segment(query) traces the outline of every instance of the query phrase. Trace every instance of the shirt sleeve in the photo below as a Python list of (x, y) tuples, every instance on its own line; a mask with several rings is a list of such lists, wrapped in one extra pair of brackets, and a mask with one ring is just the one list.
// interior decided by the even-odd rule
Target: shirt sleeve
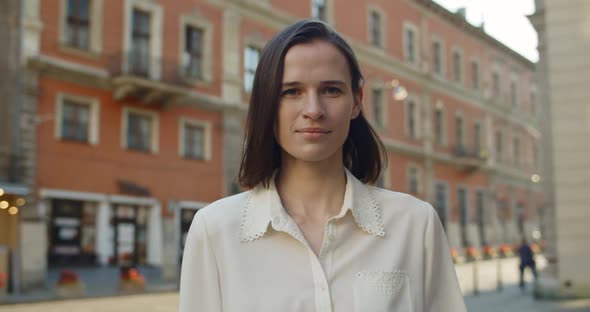
[(206, 223), (202, 213), (197, 213), (195, 216), (188, 233), (185, 245), (181, 270), (179, 312), (195, 312), (199, 311), (216, 312), (222, 312), (220, 285), (219, 280), (217, 261), (208, 236)]
[(425, 233), (424, 291), (424, 311), (429, 312), (462, 312), (467, 310), (464, 301), (450, 253), (447, 237), (436, 212), (430, 204), (426, 203), (428, 211), (428, 222)]

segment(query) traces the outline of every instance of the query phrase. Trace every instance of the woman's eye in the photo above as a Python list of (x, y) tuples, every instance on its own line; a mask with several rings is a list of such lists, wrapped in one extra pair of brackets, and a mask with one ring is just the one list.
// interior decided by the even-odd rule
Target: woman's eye
[(334, 96), (336, 95), (340, 95), (342, 92), (339, 88), (335, 87), (328, 87), (324, 89), (324, 93), (330, 95)]
[(299, 91), (296, 89), (286, 89), (288, 90), (284, 90), (281, 94), (282, 96), (293, 97), (299, 95)]

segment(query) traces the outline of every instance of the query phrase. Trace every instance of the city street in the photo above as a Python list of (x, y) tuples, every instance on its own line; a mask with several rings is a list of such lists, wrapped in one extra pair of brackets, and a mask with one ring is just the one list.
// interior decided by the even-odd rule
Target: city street
[[(590, 300), (550, 301), (539, 301), (532, 298), (530, 286), (525, 292), (521, 292), (517, 285), (518, 277), (517, 258), (503, 259), (500, 263), (496, 260), (482, 261), (477, 263), (477, 273), (479, 284), (479, 295), (474, 295), (473, 263), (457, 264), (457, 271), (465, 297), (466, 303), (469, 311), (486, 312), (575, 312), (590, 311)], [(153, 312), (176, 311), (178, 307), (178, 293), (157, 293), (152, 294), (121, 296), (75, 300), (53, 301), (12, 305), (0, 305), (0, 312), (31, 312), (35, 311), (52, 312), (70, 311), (75, 312), (95, 312), (104, 311), (115, 312), (132, 311)], [(498, 263), (502, 270), (503, 291), (497, 291), (497, 273)], [(541, 257), (537, 257), (540, 269), (545, 266), (545, 260)], [(527, 276), (528, 285), (530, 285), (532, 277), (529, 272)]]

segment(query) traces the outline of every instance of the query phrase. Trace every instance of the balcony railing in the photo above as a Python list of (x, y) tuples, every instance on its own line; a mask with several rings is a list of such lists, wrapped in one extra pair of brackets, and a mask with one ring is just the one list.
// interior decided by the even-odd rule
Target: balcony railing
[(113, 84), (115, 88), (114, 97), (119, 100), (126, 98), (135, 98), (147, 103), (158, 102), (162, 103), (186, 95), (193, 85), (196, 80), (199, 80), (199, 71), (195, 69), (194, 64), (180, 65), (177, 60), (173, 60), (155, 59), (148, 54), (133, 52), (122, 52), (112, 55), (108, 59), (108, 69), (110, 74), (113, 79)]
[(453, 155), (459, 162), (462, 168), (469, 171), (475, 170), (479, 168), (484, 165), (487, 159), (488, 155), (486, 148), (476, 147), (469, 147), (462, 145), (455, 145), (452, 150)]

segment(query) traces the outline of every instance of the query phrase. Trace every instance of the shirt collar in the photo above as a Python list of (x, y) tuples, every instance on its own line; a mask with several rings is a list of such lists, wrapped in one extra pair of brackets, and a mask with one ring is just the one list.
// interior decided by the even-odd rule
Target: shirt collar
[[(247, 201), (242, 209), (241, 230), (240, 236), (242, 242), (250, 242), (256, 240), (264, 235), (267, 231), (269, 222), (275, 230), (283, 230), (291, 234), (296, 237), (300, 236), (300, 232), (289, 228), (288, 216), (282, 205), (274, 183), (274, 178), (271, 179), (269, 187), (265, 188), (261, 185), (250, 191)], [(360, 181), (345, 168), (347, 181), (342, 210), (337, 218), (343, 217), (350, 210), (357, 226), (367, 233), (376, 236), (384, 236), (385, 232), (381, 216), (381, 209), (373, 193), (373, 188)]]

